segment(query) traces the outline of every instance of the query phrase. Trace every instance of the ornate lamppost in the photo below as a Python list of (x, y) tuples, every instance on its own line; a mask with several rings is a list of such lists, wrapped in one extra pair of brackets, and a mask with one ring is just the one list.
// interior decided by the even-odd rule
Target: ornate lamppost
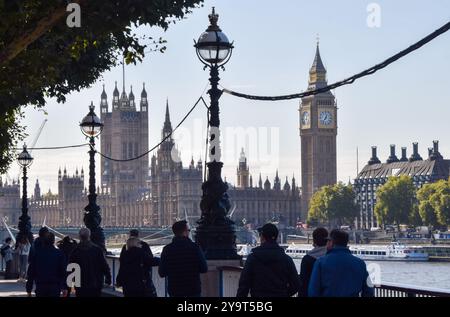
[(104, 125), (94, 111), (95, 108), (92, 102), (89, 108), (89, 112), (83, 119), (80, 124), (81, 131), (89, 140), (90, 149), (89, 152), (89, 184), (88, 205), (84, 208), (85, 212), (83, 220), (87, 228), (89, 228), (91, 232), (91, 240), (106, 251), (105, 242), (105, 238), (102, 227), (100, 226), (102, 218), (99, 212), (101, 208), (97, 205), (96, 198), (97, 198), (95, 182), (95, 140), (101, 133)]
[(209, 16), (210, 25), (195, 44), (196, 52), (200, 60), (210, 71), (210, 80), (211, 87), (208, 93), (210, 96), (211, 101), (209, 109), (209, 123), (210, 127), (209, 144), (209, 162), (207, 163), (208, 173), (207, 180), (203, 183), (202, 188), (203, 193), (200, 205), (201, 211), (201, 217), (197, 225), (195, 240), (205, 252), (206, 258), (210, 260), (223, 259), (239, 259), (236, 251), (234, 222), (227, 215), (231, 206), (227, 192), (228, 186), (222, 179), (221, 174), (223, 163), (219, 161), (221, 157), (220, 142), (220, 135), (219, 102), (222, 92), (218, 87), (219, 79), (219, 69), (223, 67), (229, 60), (232, 53), (233, 45), (219, 27), (217, 23), (218, 17), (213, 6), (212, 12)]
[(17, 235), (17, 241), (20, 241), (24, 237), (28, 238), (30, 244), (33, 240), (33, 236), (31, 230), (32, 224), (31, 226), (30, 218), (28, 214), (28, 209), (27, 186), (27, 170), (33, 162), (33, 157), (29, 153), (25, 144), (24, 144), (22, 152), (18, 156), (18, 164), (22, 167), (23, 175), (22, 179), (23, 179), (22, 204), (22, 213), (19, 219), (18, 227), (19, 231)]

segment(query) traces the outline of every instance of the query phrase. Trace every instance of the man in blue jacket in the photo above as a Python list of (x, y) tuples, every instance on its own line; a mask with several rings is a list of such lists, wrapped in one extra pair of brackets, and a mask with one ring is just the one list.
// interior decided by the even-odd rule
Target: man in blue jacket
[(201, 297), (201, 285), (200, 274), (208, 271), (207, 263), (200, 247), (189, 239), (189, 234), (190, 230), (187, 221), (180, 221), (173, 224), (172, 229), (175, 236), (170, 244), (166, 245), (162, 250), (159, 269), (159, 276), (168, 278), (168, 292), (170, 297)]
[(327, 245), (328, 251), (326, 255), (318, 259), (315, 263), (309, 285), (308, 292), (308, 297), (374, 297), (374, 289), (368, 286), (368, 281), (369, 277), (366, 266), (364, 261), (352, 255), (348, 247), (349, 236), (346, 232), (339, 230), (334, 230), (330, 233), (330, 237)]

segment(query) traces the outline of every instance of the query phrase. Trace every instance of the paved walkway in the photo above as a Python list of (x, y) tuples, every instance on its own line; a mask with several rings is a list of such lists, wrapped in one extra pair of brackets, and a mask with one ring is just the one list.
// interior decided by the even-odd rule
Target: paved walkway
[(0, 297), (26, 297), (27, 295), (26, 291), (25, 290), (25, 283), (21, 282), (17, 282), (17, 280), (5, 280), (1, 278), (0, 281)]

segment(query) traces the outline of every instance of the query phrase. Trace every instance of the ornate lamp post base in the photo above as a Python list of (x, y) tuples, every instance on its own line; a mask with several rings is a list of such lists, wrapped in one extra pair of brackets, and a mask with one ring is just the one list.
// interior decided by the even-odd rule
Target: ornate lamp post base
[(240, 259), (236, 251), (236, 238), (235, 234), (234, 223), (227, 215), (231, 206), (227, 192), (227, 185), (221, 180), (221, 169), (224, 163), (218, 162), (207, 163), (209, 173), (208, 180), (202, 184), (203, 196), (200, 205), (202, 212), (202, 217), (198, 222), (199, 226), (196, 229), (196, 241), (201, 247), (205, 251), (205, 255), (208, 260)]

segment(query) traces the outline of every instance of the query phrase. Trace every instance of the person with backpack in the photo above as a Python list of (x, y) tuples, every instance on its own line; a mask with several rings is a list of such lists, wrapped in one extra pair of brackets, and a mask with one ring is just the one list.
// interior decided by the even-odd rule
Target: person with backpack
[(2, 257), (5, 262), (6, 265), (5, 270), (5, 279), (11, 279), (13, 278), (12, 273), (13, 253), (12, 245), (12, 241), (11, 237), (7, 237), (9, 238), (6, 238), (4, 243), (1, 248), (0, 252)]
[(240, 298), (245, 297), (250, 293), (251, 297), (290, 297), (297, 293), (299, 289), (299, 281), (296, 267), (293, 261), (277, 243), (278, 229), (274, 224), (269, 223), (258, 229), (260, 236), (261, 245), (253, 249), (248, 256), (243, 270), (240, 277), (238, 290), (236, 296)]

